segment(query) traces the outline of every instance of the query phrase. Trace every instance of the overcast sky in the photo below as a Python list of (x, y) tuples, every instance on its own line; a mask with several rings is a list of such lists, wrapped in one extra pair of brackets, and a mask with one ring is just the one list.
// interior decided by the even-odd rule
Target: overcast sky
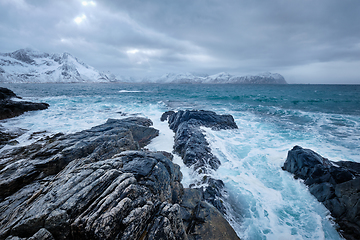
[(141, 77), (146, 76), (156, 76), (171, 72), (178, 73), (185, 72), (213, 74), (223, 72), (242, 75), (253, 74), (269, 71), (282, 74), (289, 83), (360, 83), (360, 0), (354, 0), (151, 0), (101, 0), (97, 1), (67, 0), (0, 0), (0, 52), (9, 52), (28, 47), (48, 53), (59, 53), (68, 52), (90, 65), (101, 71), (109, 71), (117, 75)]

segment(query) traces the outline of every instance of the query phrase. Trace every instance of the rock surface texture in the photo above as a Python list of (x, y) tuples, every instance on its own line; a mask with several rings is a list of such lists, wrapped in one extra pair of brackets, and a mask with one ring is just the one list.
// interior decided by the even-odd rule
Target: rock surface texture
[(158, 130), (151, 127), (152, 122), (147, 119), (134, 117), (120, 120), (109, 119), (106, 123), (81, 132), (68, 135), (59, 134), (42, 139), (31, 145), (7, 150), (0, 154), (0, 239), (169, 239), (238, 239), (234, 231), (216, 209), (201, 200), (199, 192), (192, 189), (184, 189), (180, 182), (182, 178), (180, 167), (172, 162), (172, 154), (164, 152), (149, 152), (142, 148), (158, 135)]
[(224, 214), (226, 210), (221, 200), (222, 192), (224, 188), (224, 184), (221, 180), (215, 179), (210, 176), (211, 171), (217, 170), (220, 165), (220, 161), (216, 156), (212, 154), (211, 150), (203, 132), (200, 127), (207, 127), (214, 130), (229, 129), (234, 129), (238, 128), (231, 115), (219, 115), (211, 111), (195, 110), (191, 111), (187, 110), (185, 111), (172, 112), (174, 111), (165, 112), (161, 118), (162, 121), (168, 120), (169, 126), (175, 133), (174, 151), (180, 155), (186, 166), (191, 167), (199, 174), (202, 175), (202, 180), (195, 185), (201, 185), (202, 199), (207, 201), (217, 208), (220, 212)]
[(339, 232), (347, 239), (352, 240), (359, 239), (360, 233), (360, 163), (345, 161), (333, 162), (323, 157), (309, 149), (304, 149), (296, 145), (288, 154), (287, 158), (284, 164), (283, 169), (294, 174), (296, 178), (302, 178), (309, 187), (309, 191), (321, 202), (328, 208), (332, 215), (336, 220), (340, 228)]
[(49, 108), (49, 104), (45, 103), (35, 103), (24, 101), (14, 101), (10, 99), (13, 98), (20, 98), (15, 93), (10, 90), (6, 88), (1, 88), (0, 86), (0, 120), (15, 117), (20, 115), (27, 111), (42, 110)]

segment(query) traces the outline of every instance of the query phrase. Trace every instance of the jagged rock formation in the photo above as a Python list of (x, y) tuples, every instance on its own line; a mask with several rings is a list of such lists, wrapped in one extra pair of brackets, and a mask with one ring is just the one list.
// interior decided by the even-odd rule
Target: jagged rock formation
[(109, 119), (106, 123), (81, 132), (68, 135), (59, 134), (39, 140), (31, 145), (3, 151), (0, 155), (0, 239), (150, 239), (238, 239), (234, 231), (216, 209), (197, 198), (193, 197), (192, 190), (185, 190), (180, 182), (182, 178), (179, 166), (173, 163), (171, 154), (163, 152), (150, 152), (142, 149), (151, 139), (158, 135), (158, 130), (151, 127), (152, 122), (147, 119), (134, 117), (120, 120)]
[(304, 149), (296, 145), (288, 154), (287, 158), (284, 164), (283, 169), (292, 173), (298, 178), (305, 180), (305, 184), (309, 186), (309, 190), (331, 213), (340, 227), (340, 232), (346, 239), (353, 240), (358, 239), (360, 235), (360, 163), (344, 161), (333, 162), (321, 156), (315, 152), (309, 149)]
[(114, 74), (105, 74), (82, 62), (80, 60), (68, 53), (58, 54), (52, 54), (35, 51), (31, 49), (21, 49), (11, 53), (0, 53), (0, 82), (24, 83), (37, 83), (60, 82), (105, 82), (116, 81)]
[(225, 213), (225, 208), (220, 198), (225, 184), (220, 180), (215, 179), (209, 176), (210, 171), (217, 170), (220, 165), (219, 159), (211, 153), (211, 150), (209, 144), (206, 140), (204, 135), (200, 128), (201, 126), (211, 128), (215, 130), (226, 129), (234, 129), (238, 128), (231, 115), (219, 115), (211, 111), (191, 111), (187, 110), (175, 112), (171, 111), (163, 113), (161, 120), (163, 121), (168, 120), (169, 126), (175, 133), (174, 150), (177, 153), (181, 156), (186, 166), (191, 167), (199, 174), (203, 175), (202, 181), (196, 184), (200, 185), (207, 185), (202, 191), (203, 199), (215, 206), (220, 212)]

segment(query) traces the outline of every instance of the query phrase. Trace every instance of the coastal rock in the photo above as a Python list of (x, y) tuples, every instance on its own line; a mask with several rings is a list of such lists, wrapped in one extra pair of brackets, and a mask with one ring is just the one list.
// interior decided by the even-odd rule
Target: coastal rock
[(215, 130), (226, 129), (234, 129), (238, 128), (231, 115), (219, 115), (214, 112), (201, 110), (199, 111), (195, 110), (191, 111), (187, 110), (185, 111), (172, 112), (174, 111), (165, 112), (160, 119), (164, 120), (168, 119), (169, 126), (175, 133), (175, 140), (174, 149), (182, 158), (187, 167), (193, 166), (195, 170), (201, 169), (200, 171), (206, 172), (209, 165), (214, 171), (219, 167), (220, 161), (212, 154), (208, 143), (205, 138), (205, 136), (199, 127), (207, 127)]
[(360, 163), (343, 161), (337, 162), (333, 162), (323, 157), (309, 149), (304, 149), (299, 146), (295, 146), (289, 153), (282, 169), (293, 173), (295, 177), (303, 179), (305, 184), (309, 186), (309, 191), (321, 202), (327, 207), (339, 225), (341, 234), (347, 239), (354, 240), (360, 236)]
[[(219, 236), (224, 236), (224, 239), (238, 239), (234, 231), (216, 209), (202, 201), (202, 195), (190, 201), (191, 196), (185, 193), (192, 190), (184, 189), (181, 183), (182, 176), (179, 166), (173, 163), (171, 154), (164, 152), (152, 152), (141, 149), (158, 135), (158, 130), (151, 127), (152, 123), (149, 119), (134, 117), (120, 120), (110, 119), (104, 124), (76, 133), (67, 135), (59, 134), (39, 140), (31, 145), (4, 151), (0, 154), (0, 239), (141, 239), (215, 239)], [(202, 221), (193, 222), (191, 215)], [(189, 221), (193, 227), (188, 231)]]
[(14, 92), (9, 89), (1, 87), (0, 88), (0, 100), (8, 100), (12, 98), (21, 98), (17, 96)]
[(216, 156), (212, 154), (211, 150), (200, 127), (207, 127), (215, 130), (226, 129), (234, 129), (238, 128), (231, 115), (219, 115), (214, 112), (201, 110), (199, 111), (195, 110), (191, 111), (187, 110), (175, 112), (172, 111), (166, 112), (162, 115), (161, 120), (168, 120), (169, 126), (175, 133), (174, 146), (174, 151), (180, 155), (184, 163), (188, 167), (192, 167), (194, 171), (203, 176), (201, 181), (191, 186), (195, 188), (197, 184), (202, 190), (202, 198), (217, 208), (221, 213), (225, 214), (225, 207), (221, 200), (222, 192), (225, 184), (220, 180), (213, 179), (210, 175), (211, 171), (217, 170), (220, 165), (220, 161)]
[(137, 150), (144, 146), (153, 138), (158, 135), (158, 130), (148, 127), (151, 122), (150, 120), (141, 118), (128, 118), (123, 120), (118, 120), (110, 119), (104, 124), (76, 133), (68, 135), (57, 134), (50, 138), (44, 140), (44, 143), (40, 141), (29, 146), (16, 148), (3, 151), (0, 157), (0, 169), (2, 169), (0, 173), (0, 198), (3, 198), (13, 193), (39, 176), (44, 177), (58, 173), (73, 160), (85, 157), (92, 161), (102, 160), (110, 157), (125, 150)]
[(5, 145), (7, 144), (12, 145), (16, 145), (17, 141), (15, 140), (14, 139), (18, 137), (24, 133), (25, 131), (25, 130), (18, 128), (20, 129), (15, 129), (11, 130), (11, 131), (6, 129), (0, 125), (0, 149)]
[(24, 101), (14, 101), (10, 99), (15, 97), (20, 99), (14, 92), (6, 88), (0, 88), (0, 120), (15, 117), (20, 115), (28, 111), (43, 110), (48, 108), (50, 104), (44, 103), (35, 103)]
[(184, 194), (182, 199), (181, 208), (181, 213), (185, 228), (189, 238), (189, 240), (207, 240), (228, 239), (234, 240), (239, 239), (235, 232), (219, 211), (214, 207), (206, 202), (203, 197), (202, 189), (184, 188)]

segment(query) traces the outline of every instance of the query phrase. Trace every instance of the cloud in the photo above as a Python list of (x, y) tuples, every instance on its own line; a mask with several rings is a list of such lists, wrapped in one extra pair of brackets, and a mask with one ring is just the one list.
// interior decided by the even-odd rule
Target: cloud
[(137, 76), (148, 75), (158, 75), (168, 72), (181, 72), (192, 71), (212, 74), (221, 71), (227, 71), (233, 74), (246, 74), (267, 71), (283, 73), (289, 82), (325, 82), (330, 71), (334, 76), (344, 76), (348, 74), (349, 79), (360, 79), (353, 68), (360, 60), (360, 32), (356, 23), (360, 22), (360, 2), (352, 0), (323, 0), (313, 1), (309, 0), (295, 1), (275, 0), (271, 1), (257, 0), (252, 1), (240, 0), (199, 0), (167, 1), (163, 0), (145, 1), (136, 0), (128, 1), (82, 1), (78, 0), (60, 1), (0, 0), (0, 35), (1, 52), (13, 51), (20, 48), (29, 47), (48, 52), (69, 52), (91, 65), (101, 70), (110, 70), (116, 74)]

